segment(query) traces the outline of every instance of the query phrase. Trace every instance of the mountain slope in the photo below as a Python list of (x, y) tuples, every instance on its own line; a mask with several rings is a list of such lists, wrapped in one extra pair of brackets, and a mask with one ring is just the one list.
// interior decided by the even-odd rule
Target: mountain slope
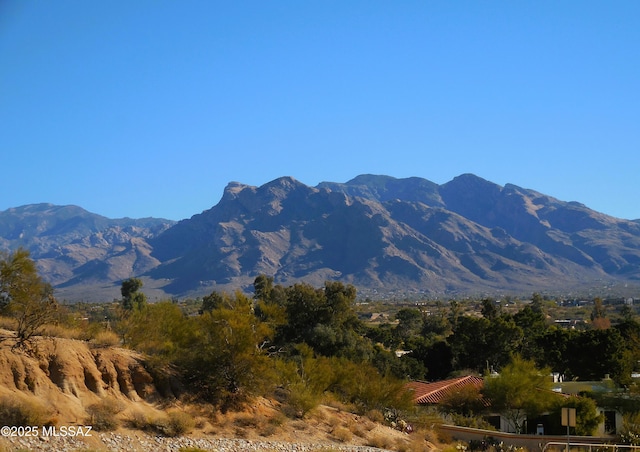
[[(0, 249), (13, 250), (22, 247), (29, 250), (46, 280), (65, 293), (67, 288), (79, 288), (80, 292), (70, 291), (71, 298), (76, 298), (81, 294), (95, 292), (106, 295), (110, 299), (119, 293), (113, 289), (114, 284), (135, 274), (141, 274), (161, 263), (153, 258), (147, 240), (172, 226), (174, 222), (168, 220), (148, 218), (144, 219), (111, 219), (91, 213), (77, 206), (57, 206), (49, 204), (36, 204), (9, 209), (0, 213)], [(108, 287), (107, 293), (96, 289), (103, 286)]]
[(234, 282), (238, 285), (249, 285), (257, 274), (266, 273), (283, 283), (304, 279), (313, 283), (336, 278), (370, 289), (391, 290), (400, 288), (437, 293), (507, 290), (527, 291), (571, 286), (620, 277), (631, 280), (639, 279), (640, 233), (636, 223), (607, 217), (576, 203), (567, 203), (512, 185), (502, 187), (472, 175), (462, 175), (442, 187), (420, 178), (396, 179), (385, 176), (364, 175), (342, 184), (324, 182), (314, 189), (290, 178), (280, 178), (259, 188), (233, 183), (228, 186), (220, 203), (208, 211), (182, 222), (152, 241), (155, 257), (166, 263), (151, 271), (152, 278), (172, 278), (171, 291), (182, 291)]
[(530, 293), (534, 291), (556, 291), (614, 283), (640, 283), (640, 223), (609, 217), (575, 202), (566, 202), (510, 184), (503, 187), (470, 174), (464, 174), (441, 186), (421, 178), (396, 179), (388, 176), (361, 175), (345, 183), (324, 182), (313, 188), (290, 177), (282, 177), (259, 187), (233, 182), (226, 187), (219, 203), (210, 209), (174, 224), (165, 220), (109, 220), (71, 206), (34, 205), (0, 212), (0, 248), (11, 249), (20, 244), (31, 250), (46, 278), (64, 292), (99, 286), (114, 288), (126, 277), (137, 276), (144, 278), (146, 290), (156, 290), (158, 295), (202, 295), (214, 291), (248, 287), (259, 273), (270, 275), (283, 285), (302, 280), (318, 285), (331, 278), (354, 284), (361, 290), (419, 292), (448, 295), (488, 292)]

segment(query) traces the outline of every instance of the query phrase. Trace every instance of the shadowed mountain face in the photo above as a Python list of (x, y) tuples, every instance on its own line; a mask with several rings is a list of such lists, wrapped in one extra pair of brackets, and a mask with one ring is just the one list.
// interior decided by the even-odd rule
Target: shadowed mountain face
[(0, 246), (6, 250), (20, 244), (31, 250), (45, 277), (63, 290), (101, 285), (115, 287), (126, 277), (139, 276), (147, 282), (145, 286), (170, 295), (201, 295), (217, 290), (248, 287), (259, 273), (274, 276), (276, 281), (286, 285), (301, 280), (317, 285), (331, 278), (355, 284), (362, 291), (415, 291), (443, 295), (489, 292), (524, 293), (592, 286), (611, 282), (640, 284), (640, 223), (606, 216), (575, 202), (565, 202), (513, 185), (500, 186), (467, 173), (441, 186), (420, 178), (397, 179), (386, 176), (361, 175), (344, 184), (324, 182), (312, 188), (286, 176), (259, 187), (229, 183), (220, 202), (209, 210), (173, 225), (165, 220), (108, 220), (75, 207), (31, 206), (0, 212)]
[(159, 265), (159, 261), (151, 256), (151, 250), (147, 240), (172, 226), (175, 222), (159, 219), (109, 219), (89, 212), (77, 206), (59, 206), (48, 204), (36, 204), (0, 211), (0, 250), (10, 251), (22, 247), (29, 250), (43, 277), (57, 288), (57, 294), (68, 294), (70, 299), (110, 300), (119, 294), (120, 281), (136, 274), (141, 274)]

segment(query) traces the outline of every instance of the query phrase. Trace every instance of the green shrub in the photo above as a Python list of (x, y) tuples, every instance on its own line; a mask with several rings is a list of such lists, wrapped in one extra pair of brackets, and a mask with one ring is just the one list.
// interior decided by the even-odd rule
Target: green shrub
[(628, 413), (623, 415), (623, 425), (621, 430), (619, 434), (619, 440), (622, 444), (636, 446), (640, 445), (640, 411), (635, 413)]
[(286, 399), (285, 413), (290, 417), (296, 417), (301, 418), (319, 405), (321, 400), (321, 394), (316, 393), (310, 388), (300, 382), (291, 385)]
[(458, 414), (451, 415), (451, 417), (453, 424), (458, 426), (478, 429), (491, 430), (496, 430), (494, 426), (481, 417), (479, 416), (466, 416)]

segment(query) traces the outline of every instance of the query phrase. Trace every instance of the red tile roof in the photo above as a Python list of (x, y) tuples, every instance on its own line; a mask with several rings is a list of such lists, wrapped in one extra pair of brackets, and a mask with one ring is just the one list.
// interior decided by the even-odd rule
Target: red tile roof
[(479, 388), (483, 387), (483, 379), (475, 376), (469, 375), (462, 377), (429, 383), (420, 381), (414, 381), (407, 384), (408, 388), (414, 391), (414, 402), (418, 404), (439, 404), (447, 394), (459, 390), (464, 387), (469, 385), (473, 385)]

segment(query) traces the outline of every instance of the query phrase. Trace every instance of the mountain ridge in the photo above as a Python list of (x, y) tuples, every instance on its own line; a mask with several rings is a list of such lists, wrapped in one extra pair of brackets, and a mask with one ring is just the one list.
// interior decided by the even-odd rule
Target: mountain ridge
[(91, 292), (96, 296), (116, 296), (121, 280), (135, 275), (145, 280), (145, 290), (157, 296), (201, 296), (213, 290), (248, 288), (259, 273), (269, 274), (279, 283), (288, 284), (302, 280), (318, 285), (331, 278), (353, 284), (364, 293), (406, 291), (436, 296), (452, 296), (474, 293), (525, 293), (612, 284), (640, 284), (640, 222), (620, 219), (596, 212), (577, 202), (568, 202), (512, 184), (501, 186), (471, 174), (463, 174), (442, 185), (417, 177), (399, 179), (388, 176), (364, 174), (343, 183), (323, 182), (312, 188), (287, 175), (258, 187), (230, 181), (218, 204), (179, 223), (161, 219), (107, 219), (75, 206), (31, 205), (0, 212), (0, 249), (12, 249), (19, 245), (29, 249), (44, 275), (62, 293), (72, 298)]

